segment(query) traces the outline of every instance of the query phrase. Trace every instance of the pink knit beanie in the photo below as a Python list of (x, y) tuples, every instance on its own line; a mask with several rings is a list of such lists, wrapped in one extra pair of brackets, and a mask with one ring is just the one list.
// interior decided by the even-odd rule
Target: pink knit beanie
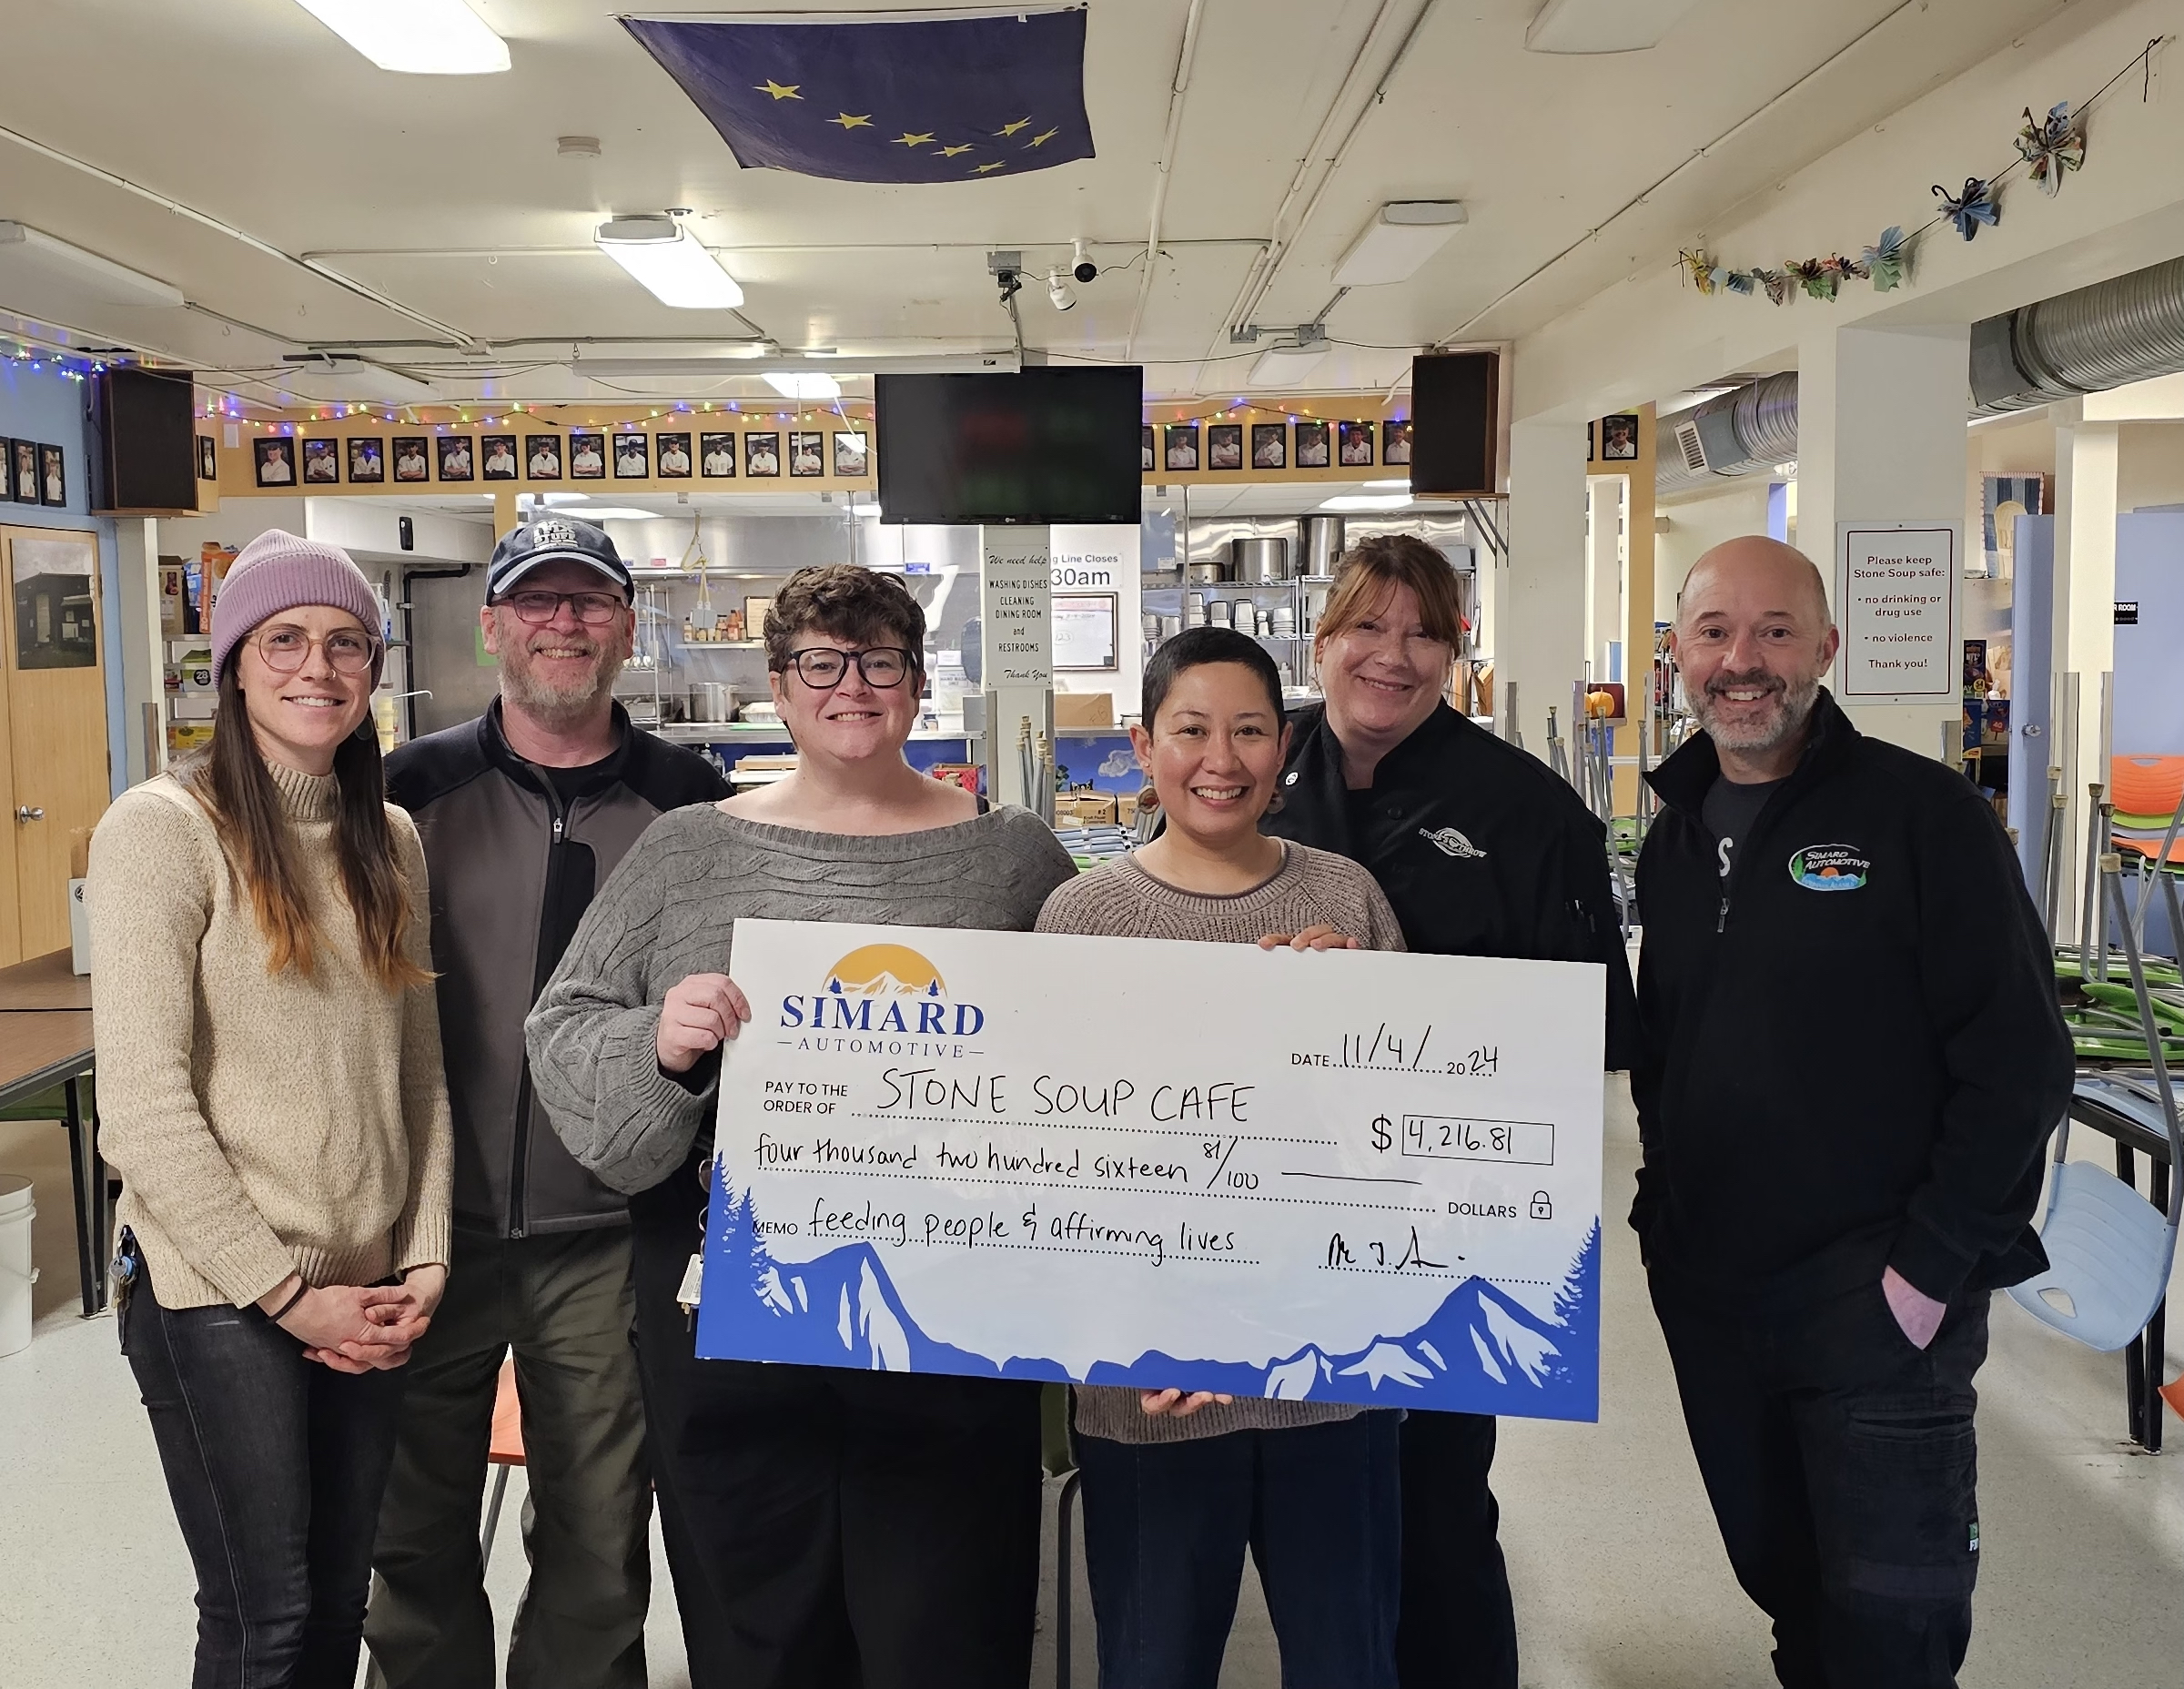
[[(338, 608), (354, 615), (376, 641), (382, 634), (382, 612), (368, 579), (342, 549), (274, 529), (246, 544), (228, 569), (215, 601), (212, 627), (213, 675), (217, 685), (230, 653), (263, 622), (287, 610), (313, 605)], [(384, 659), (383, 649), (374, 661), (371, 678), (376, 686)]]

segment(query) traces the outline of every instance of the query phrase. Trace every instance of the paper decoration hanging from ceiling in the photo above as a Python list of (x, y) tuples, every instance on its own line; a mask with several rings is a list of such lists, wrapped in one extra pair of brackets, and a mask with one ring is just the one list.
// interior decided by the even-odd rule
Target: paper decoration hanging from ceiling
[(875, 184), (979, 181), (1042, 169), (1095, 156), (1083, 96), (1084, 10), (1011, 10), (988, 16), (932, 18), (928, 13), (843, 21), (746, 23), (682, 17), (623, 17), (623, 25), (680, 86), (721, 134), (742, 166)]

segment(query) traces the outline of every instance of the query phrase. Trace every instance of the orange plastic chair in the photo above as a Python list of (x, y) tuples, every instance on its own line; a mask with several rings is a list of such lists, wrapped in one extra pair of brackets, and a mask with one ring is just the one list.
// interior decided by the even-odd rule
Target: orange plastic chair
[(504, 1360), (499, 1378), (488, 1456), (488, 1463), (498, 1468), (481, 1533), (481, 1564), (489, 1563), (511, 1468), (526, 1464), (520, 1401), (512, 1354)]
[[(2116, 814), (2147, 819), (2160, 817), (2160, 827), (2150, 834), (2146, 827), (2118, 828), (2112, 838), (2116, 848), (2150, 860), (2161, 853), (2161, 836), (2184, 797), (2184, 754), (2118, 755), (2111, 757), (2109, 797)], [(2184, 837), (2169, 848), (2166, 860), (2169, 864), (2184, 864)]]

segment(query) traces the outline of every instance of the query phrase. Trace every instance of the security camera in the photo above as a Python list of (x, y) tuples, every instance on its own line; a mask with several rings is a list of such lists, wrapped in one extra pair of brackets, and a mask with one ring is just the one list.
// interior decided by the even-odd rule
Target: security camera
[(1057, 311), (1069, 311), (1077, 302), (1074, 288), (1059, 269), (1050, 270), (1047, 281), (1047, 290), (1050, 300)]
[(995, 272), (998, 292), (999, 303), (1007, 308), (1014, 296), (1021, 290), (1022, 283), (1019, 274), (1011, 268)]
[(1081, 284), (1087, 284), (1095, 280), (1098, 273), (1097, 266), (1088, 258), (1086, 242), (1081, 238), (1073, 242), (1073, 267), (1071, 272), (1076, 281)]

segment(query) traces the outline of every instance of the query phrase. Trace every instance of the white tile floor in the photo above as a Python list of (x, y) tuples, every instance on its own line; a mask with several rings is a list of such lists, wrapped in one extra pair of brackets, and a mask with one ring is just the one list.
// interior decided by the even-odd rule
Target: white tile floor
[[(1770, 1682), (1764, 1625), (1734, 1586), (1707, 1513), (1626, 1227), (1608, 1226), (1603, 1420), (1597, 1427), (1504, 1421), (1497, 1478), (1531, 1689), (1761, 1689)], [(187, 1680), (193, 1587), (146, 1425), (108, 1320), (78, 1320), (64, 1141), (57, 1128), (0, 1125), (0, 1168), (31, 1175), (40, 1188), (38, 1332), (29, 1350), (0, 1361), (0, 1685), (13, 1689), (90, 1689)], [(1980, 1689), (2130, 1689), (2184, 1681), (2184, 1421), (2169, 1420), (2173, 1455), (2147, 1459), (2122, 1441), (2120, 1360), (2081, 1350), (1997, 1300), (1992, 1358), (1981, 1379), (1983, 1561), (1976, 1635), (1963, 1681)], [(1249, 1582), (1221, 1689), (1271, 1689), (1279, 1677), (1263, 1607)], [(687, 1684), (670, 1584), (656, 1552), (656, 1598), (648, 1636), (653, 1685)], [(1634, 1129), (1619, 1090), (1609, 1111), (1608, 1207), (1619, 1218), (1635, 1159)], [(488, 1583), (505, 1617), (523, 1575), (512, 1515), (522, 1492), (519, 1473)], [(1093, 1683), (1090, 1617), (1079, 1576), (1076, 1604), (1077, 1684)], [(1053, 1682), (1053, 1614), (1044, 1614), (1033, 1681)], [(2179, 1315), (2169, 1372), (2184, 1369), (2184, 1312)]]

